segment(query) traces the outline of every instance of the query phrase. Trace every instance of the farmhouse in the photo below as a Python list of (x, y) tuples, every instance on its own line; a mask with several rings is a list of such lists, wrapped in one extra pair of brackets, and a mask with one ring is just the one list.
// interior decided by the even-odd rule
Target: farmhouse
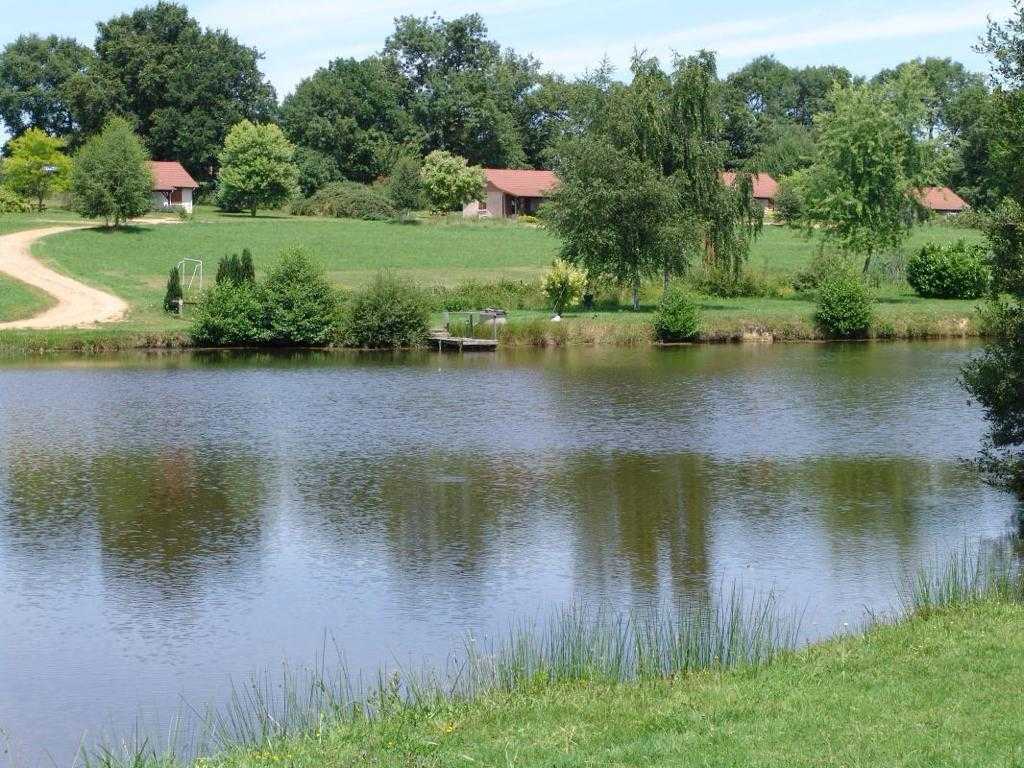
[(949, 215), (961, 212), (970, 207), (963, 199), (948, 187), (924, 187), (917, 190), (916, 196), (919, 202), (926, 208), (940, 215)]
[(463, 215), (467, 217), (487, 216), (500, 218), (511, 217), (523, 214), (534, 215), (549, 192), (558, 184), (557, 178), (552, 171), (495, 169), (484, 169), (486, 180), (486, 199), (481, 201), (472, 201), (464, 207)]
[[(766, 173), (757, 173), (752, 175), (753, 198), (767, 210), (774, 210), (775, 202), (779, 186), (777, 181), (770, 175)], [(736, 182), (737, 172), (727, 171), (722, 173), (722, 183), (727, 186), (731, 186)]]
[(199, 186), (179, 162), (173, 161), (152, 161), (150, 165), (153, 178), (153, 185), (152, 202), (154, 209), (159, 210), (175, 207), (179, 207), (191, 212), (193, 207), (193, 193)]

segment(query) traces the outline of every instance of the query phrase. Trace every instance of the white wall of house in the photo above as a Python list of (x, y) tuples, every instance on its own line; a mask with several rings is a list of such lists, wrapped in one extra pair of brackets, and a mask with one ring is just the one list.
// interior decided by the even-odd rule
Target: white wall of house
[[(487, 188), (486, 205), (487, 215), (496, 218), (504, 217), (505, 207), (505, 194), (489, 184)], [(470, 218), (480, 216), (484, 208), (479, 201), (472, 201), (463, 208), (463, 215)]]
[(166, 210), (172, 208), (182, 208), (191, 213), (193, 209), (193, 190), (187, 188), (183, 188), (177, 191), (180, 196), (180, 202), (171, 202), (169, 196), (163, 192), (159, 191), (153, 191), (152, 196), (152, 205), (155, 210)]

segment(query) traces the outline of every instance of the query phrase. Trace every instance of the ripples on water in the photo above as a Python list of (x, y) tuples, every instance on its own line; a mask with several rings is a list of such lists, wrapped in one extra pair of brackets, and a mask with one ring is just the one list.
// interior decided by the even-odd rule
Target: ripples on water
[(1008, 497), (984, 486), (958, 459), (975, 453), (983, 425), (955, 381), (972, 348), (965, 345), (864, 344), (510, 353), (485, 357), (302, 355), (137, 356), (83, 361), (8, 362), (0, 371), (0, 728), (11, 734), (22, 761), (47, 749), (61, 765), (69, 761), (84, 730), (130, 728), (138, 716), (164, 721), (181, 703), (223, 700), (230, 676), (313, 656), (328, 631), (357, 668), (443, 657), (465, 630), (497, 632), (511, 620), (579, 600), (627, 609), (665, 602), (684, 605), (737, 578), (753, 588), (775, 588), (786, 605), (804, 608), (807, 635), (819, 636), (891, 604), (899, 576), (940, 550), (1007, 531), (1014, 509)]

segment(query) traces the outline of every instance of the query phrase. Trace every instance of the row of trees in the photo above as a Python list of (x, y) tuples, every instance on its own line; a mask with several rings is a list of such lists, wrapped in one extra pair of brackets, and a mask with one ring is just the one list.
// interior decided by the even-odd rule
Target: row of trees
[[(365, 59), (338, 58), (315, 72), (281, 103), (260, 69), (261, 54), (222, 31), (203, 29), (181, 4), (161, 2), (98, 24), (96, 42), (89, 48), (67, 38), (23, 36), (0, 51), (0, 119), (14, 138), (35, 127), (76, 149), (114, 114), (133, 124), (152, 156), (180, 160), (198, 180), (213, 181), (220, 165), (220, 153), (231, 127), (242, 121), (278, 123), (294, 146), (299, 186), (305, 195), (335, 180), (369, 182), (388, 174), (400, 157), (444, 150), (466, 158), (470, 164), (499, 167), (548, 167), (554, 147), (589, 132), (629, 86), (617, 81), (607, 60), (583, 77), (571, 79), (543, 72), (539, 61), (498, 45), (477, 14), (453, 19), (400, 17), (379, 53)], [(791, 68), (770, 57), (760, 57), (721, 81), (715, 119), (725, 167), (785, 175), (813, 165), (821, 149), (816, 116), (833, 109), (832, 88), (860, 84), (861, 80), (838, 66)], [(942, 145), (951, 159), (942, 176), (973, 202), (989, 205), (1018, 180), (1006, 170), (1003, 136), (1012, 125), (985, 79), (951, 60), (933, 58), (880, 72), (871, 82), (876, 85), (899, 81), (908, 67), (922, 73), (928, 87), (917, 94), (924, 114), (920, 126), (924, 136)]]

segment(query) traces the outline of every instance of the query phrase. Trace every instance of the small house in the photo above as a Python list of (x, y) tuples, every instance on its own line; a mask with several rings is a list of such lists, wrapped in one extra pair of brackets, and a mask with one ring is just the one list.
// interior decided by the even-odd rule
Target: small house
[(937, 214), (945, 216), (960, 213), (971, 206), (950, 188), (944, 187), (923, 187), (917, 190), (916, 196), (921, 205)]
[[(751, 174), (754, 199), (767, 211), (774, 210), (776, 197), (778, 193), (779, 184), (772, 176), (766, 173)], [(731, 186), (736, 182), (737, 172), (727, 171), (721, 174), (723, 185)]]
[(181, 208), (189, 212), (193, 210), (193, 202), (194, 192), (199, 186), (181, 164), (175, 161), (152, 161), (150, 164), (153, 181), (152, 203), (155, 210), (164, 210), (172, 208)]
[(556, 176), (552, 171), (534, 170), (484, 169), (486, 181), (486, 195), (484, 200), (470, 202), (463, 208), (463, 215), (467, 217), (477, 217), (484, 216), (500, 218), (512, 217), (520, 215), (534, 215), (547, 196), (559, 184)]

